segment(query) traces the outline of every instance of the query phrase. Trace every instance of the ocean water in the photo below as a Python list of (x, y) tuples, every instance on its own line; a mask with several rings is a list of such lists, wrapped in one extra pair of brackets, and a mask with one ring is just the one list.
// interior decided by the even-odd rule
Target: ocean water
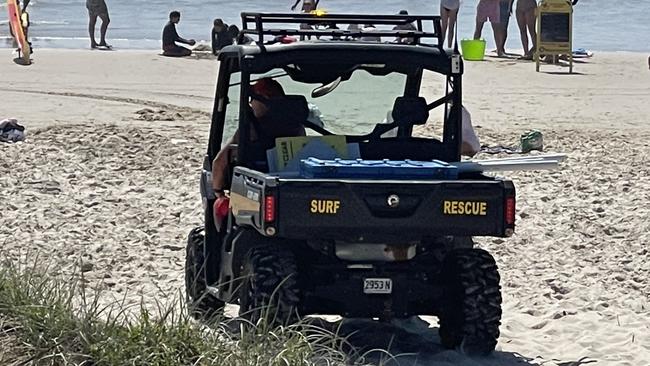
[[(288, 12), (293, 0), (203, 0), (106, 0), (111, 18), (108, 34), (109, 42), (118, 48), (129, 49), (160, 49), (161, 31), (171, 10), (181, 10), (182, 16), (178, 29), (181, 36), (198, 40), (209, 40), (212, 20), (218, 17), (223, 18), (226, 23), (240, 25), (240, 11)], [(650, 51), (650, 28), (647, 19), (650, 8), (650, 0), (631, 0), (619, 1), (597, 0), (581, 0), (575, 8), (574, 25), (574, 48), (607, 51)], [(32, 23), (29, 33), (35, 47), (62, 48), (86, 48), (89, 44), (87, 26), (88, 19), (84, 0), (32, 0), (29, 7)], [(320, 7), (330, 12), (392, 14), (403, 8), (414, 14), (439, 14), (439, 0), (404, 0), (400, 1), (378, 0), (321, 0)], [(459, 15), (459, 38), (471, 38), (473, 34), (476, 4), (479, 0), (463, 0)], [(6, 4), (0, 0), (0, 47), (10, 47), (7, 21)], [(522, 49), (518, 28), (513, 15), (510, 22), (507, 48), (512, 49)], [(484, 36), (488, 41), (490, 47), (494, 47), (490, 26), (484, 28)]]

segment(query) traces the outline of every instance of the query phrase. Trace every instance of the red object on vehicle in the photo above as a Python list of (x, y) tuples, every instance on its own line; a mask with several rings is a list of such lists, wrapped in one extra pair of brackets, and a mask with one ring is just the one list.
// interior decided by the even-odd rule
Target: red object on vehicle
[(280, 36), (279, 39), (280, 43), (284, 44), (288, 44), (292, 43), (297, 42), (297, 39), (295, 37), (287, 36)]
[(222, 224), (228, 215), (229, 209), (229, 198), (225, 196), (222, 196), (217, 198), (213, 206), (213, 218), (216, 230), (221, 231)]
[(515, 198), (513, 197), (507, 197), (506, 200), (505, 214), (505, 218), (506, 224), (511, 225), (515, 223)]
[(273, 196), (266, 196), (265, 203), (265, 222), (273, 222), (275, 219), (275, 197)]
[(214, 217), (217, 218), (223, 219), (223, 218), (227, 217), (229, 208), (229, 198), (224, 196), (220, 196), (215, 202), (213, 208)]

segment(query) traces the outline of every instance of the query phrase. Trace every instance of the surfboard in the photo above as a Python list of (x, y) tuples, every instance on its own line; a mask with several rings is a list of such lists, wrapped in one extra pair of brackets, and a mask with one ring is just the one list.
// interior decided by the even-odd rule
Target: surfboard
[(16, 0), (7, 0), (7, 7), (9, 15), (9, 22), (12, 32), (14, 38), (22, 54), (22, 60), (27, 64), (31, 63), (30, 55), (31, 57), (31, 50), (26, 37), (23, 26), (22, 22), (23, 16), (22, 18), (21, 10), (17, 4)]

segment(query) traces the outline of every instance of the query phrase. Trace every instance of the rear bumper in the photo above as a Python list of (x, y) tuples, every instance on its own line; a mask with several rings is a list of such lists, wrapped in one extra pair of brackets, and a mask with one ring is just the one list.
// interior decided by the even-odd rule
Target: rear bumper
[[(317, 314), (334, 314), (346, 317), (379, 318), (401, 318), (416, 315), (439, 315), (439, 304), (442, 297), (442, 291), (435, 274), (431, 274), (426, 268), (414, 266), (410, 264), (402, 263), (391, 268), (355, 269), (342, 268), (334, 270), (316, 266), (301, 274), (303, 292), (300, 311), (302, 315)], [(365, 278), (390, 278), (392, 282), (392, 294), (365, 294), (363, 290)]]

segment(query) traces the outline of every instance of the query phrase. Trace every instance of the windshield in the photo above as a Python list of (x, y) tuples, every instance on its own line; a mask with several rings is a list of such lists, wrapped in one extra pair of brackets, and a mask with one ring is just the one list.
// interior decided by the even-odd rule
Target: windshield
[[(396, 98), (403, 95), (406, 82), (406, 75), (393, 72), (387, 75), (375, 76), (363, 70), (356, 70), (348, 80), (344, 80), (330, 92), (320, 97), (312, 97), (312, 91), (322, 85), (302, 83), (294, 81), (281, 69), (276, 69), (267, 73), (250, 75), (252, 81), (265, 77), (272, 77), (281, 84), (286, 94), (291, 95), (303, 95), (307, 100), (310, 107), (310, 119), (321, 119), (324, 128), (335, 134), (346, 135), (359, 135), (371, 132), (377, 123), (386, 123)], [(308, 135), (317, 133), (308, 130)]]

